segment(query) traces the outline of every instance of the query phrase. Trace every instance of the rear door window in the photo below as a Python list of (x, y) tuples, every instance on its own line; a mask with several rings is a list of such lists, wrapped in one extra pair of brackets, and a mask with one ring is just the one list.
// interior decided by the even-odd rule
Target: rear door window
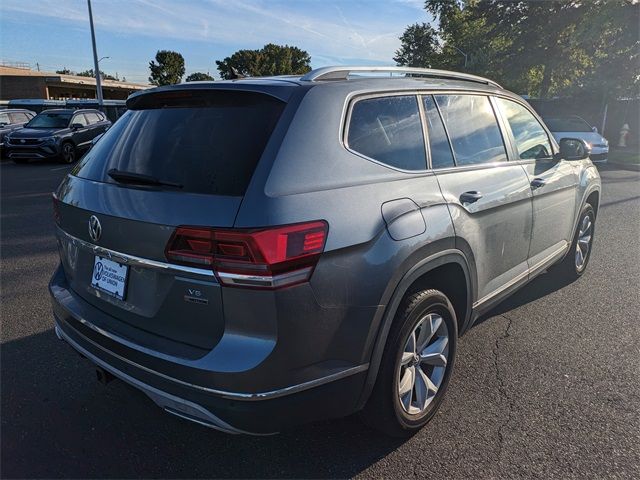
[(72, 125), (75, 124), (79, 124), (83, 126), (87, 126), (89, 123), (86, 118), (84, 114), (75, 114), (72, 120)]
[(415, 95), (383, 97), (359, 100), (353, 106), (349, 122), (347, 143), (350, 149), (365, 156), (390, 166), (406, 170), (426, 170), (426, 159), (424, 137), (417, 99)]
[(506, 161), (507, 157), (504, 142), (489, 98), (481, 95), (436, 95), (435, 99), (438, 105), (449, 134), (458, 167), (459, 166)]
[(534, 159), (549, 158), (553, 156), (551, 145), (547, 133), (535, 117), (524, 107), (512, 101), (501, 98), (497, 98), (498, 105), (503, 114), (506, 118), (511, 128), (520, 159)]
[(448, 138), (437, 107), (433, 98), (431, 95), (425, 95), (423, 99), (427, 124), (427, 128), (430, 147), (432, 169), (454, 167), (454, 160)]
[(75, 170), (76, 176), (102, 182), (116, 183), (107, 173), (112, 169), (151, 176), (163, 182), (170, 182), (181, 186), (181, 191), (208, 194), (239, 196), (244, 194), (252, 175), (285, 105), (282, 101), (260, 93), (211, 90), (195, 92), (172, 92), (147, 95), (138, 99), (135, 109), (129, 110), (113, 125), (87, 154)]
[(95, 113), (86, 113), (84, 114), (88, 121), (90, 125), (92, 125), (99, 122), (100, 120), (99, 116)]

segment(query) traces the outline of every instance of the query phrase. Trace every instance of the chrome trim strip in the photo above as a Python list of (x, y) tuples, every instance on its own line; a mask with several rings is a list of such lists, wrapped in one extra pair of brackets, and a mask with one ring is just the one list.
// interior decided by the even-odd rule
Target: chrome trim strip
[[(107, 363), (89, 352), (72, 339), (56, 324), (55, 328), (56, 334), (60, 339), (65, 341), (92, 362), (115, 376), (125, 382), (141, 390), (153, 400), (157, 404), (166, 411), (180, 417), (226, 433), (241, 434), (251, 434), (253, 433), (238, 429), (228, 424), (200, 405), (170, 394), (151, 386), (132, 377)], [(189, 413), (179, 411), (176, 407), (189, 410)]]
[(272, 288), (297, 282), (306, 280), (313, 267), (306, 267), (301, 269), (274, 276), (249, 275), (224, 272), (218, 272), (221, 284), (228, 285), (252, 286), (259, 287), (267, 287)]
[(514, 285), (538, 270), (544, 267), (548, 263), (549, 263), (556, 257), (564, 253), (570, 246), (566, 243), (564, 245), (553, 252), (539, 262), (500, 287), (472, 304), (472, 308), (474, 309), (480, 306)]
[(157, 261), (127, 254), (96, 245), (90, 243), (71, 235), (60, 228), (56, 227), (57, 232), (67, 240), (77, 246), (91, 251), (96, 255), (102, 256), (129, 265), (153, 269), (171, 273), (190, 274), (204, 276), (212, 280), (216, 278), (214, 272), (211, 270), (185, 266)]
[[(146, 372), (181, 385), (199, 390), (225, 398), (236, 400), (251, 401), (266, 400), (280, 397), (296, 393), (348, 377), (364, 371), (369, 368), (369, 363), (363, 364), (353, 367), (319, 378), (280, 389), (270, 391), (254, 393), (245, 393), (224, 391), (186, 382), (159, 372), (134, 362), (115, 353), (109, 350), (83, 335), (75, 329), (76, 334), (80, 336), (85, 340), (106, 353), (120, 360)], [(55, 317), (56, 325), (65, 339), (69, 337), (58, 324), (59, 320)]]

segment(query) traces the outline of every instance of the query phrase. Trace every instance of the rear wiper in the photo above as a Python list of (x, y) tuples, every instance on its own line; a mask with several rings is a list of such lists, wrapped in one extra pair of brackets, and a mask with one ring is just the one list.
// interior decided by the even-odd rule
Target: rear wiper
[(174, 182), (162, 181), (152, 176), (133, 172), (121, 171), (114, 168), (107, 172), (110, 177), (120, 183), (162, 186), (168, 186), (176, 188), (183, 188), (183, 185)]

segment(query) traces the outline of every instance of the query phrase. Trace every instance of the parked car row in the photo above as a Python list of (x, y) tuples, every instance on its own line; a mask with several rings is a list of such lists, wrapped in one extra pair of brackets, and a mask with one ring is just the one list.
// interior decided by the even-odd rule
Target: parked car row
[[(93, 109), (82, 109), (76, 110), (69, 108), (65, 109), (47, 109), (36, 115), (30, 111), (7, 110), (7, 116), (10, 121), (14, 116), (23, 119), (28, 118), (27, 123), (10, 123), (4, 126), (10, 130), (4, 135), (3, 144), (3, 153), (17, 163), (24, 163), (31, 159), (41, 159), (56, 158), (65, 163), (73, 163), (82, 152), (90, 148), (94, 139), (109, 129), (112, 124), (101, 111)], [(0, 112), (0, 117), (6, 112)]]
[(6, 151), (5, 144), (5, 137), (13, 131), (23, 127), (28, 122), (36, 115), (33, 111), (22, 109), (8, 109), (0, 111), (0, 155), (5, 156)]
[(125, 100), (104, 100), (101, 106), (96, 99), (74, 99), (60, 100), (38, 99), (15, 99), (6, 102), (6, 108), (11, 109), (26, 109), (36, 113), (40, 113), (45, 110), (55, 108), (62, 108), (85, 109), (91, 108), (101, 110), (107, 117), (110, 121), (114, 122), (123, 115), (126, 110), (126, 104)]

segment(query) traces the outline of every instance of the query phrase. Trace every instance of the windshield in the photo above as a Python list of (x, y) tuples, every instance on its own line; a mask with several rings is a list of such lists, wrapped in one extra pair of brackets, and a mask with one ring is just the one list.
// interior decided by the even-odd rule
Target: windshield
[(71, 118), (71, 114), (67, 113), (51, 113), (43, 112), (34, 117), (31, 121), (29, 121), (26, 127), (31, 128), (64, 128), (68, 127), (69, 122)]
[(114, 169), (120, 172), (152, 177), (163, 184), (179, 184), (186, 192), (241, 196), (245, 191), (284, 106), (283, 102), (262, 94), (246, 92), (241, 93), (217, 90), (183, 95), (173, 94), (155, 98), (153, 94), (141, 98), (136, 110), (128, 110), (104, 135), (87, 154), (74, 171), (75, 176), (101, 182), (117, 183), (107, 172)]
[(580, 117), (558, 117), (556, 118), (545, 118), (544, 120), (549, 129), (553, 132), (592, 132), (592, 127)]

